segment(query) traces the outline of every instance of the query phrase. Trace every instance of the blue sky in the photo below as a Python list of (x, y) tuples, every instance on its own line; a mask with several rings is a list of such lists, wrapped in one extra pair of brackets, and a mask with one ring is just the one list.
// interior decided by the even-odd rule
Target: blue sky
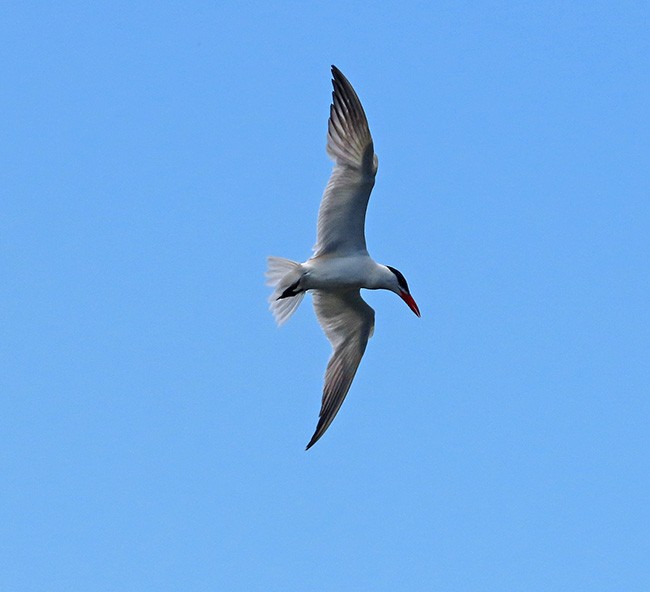
[[(13, 591), (274, 590), (643, 591), (650, 589), (650, 438), (648, 434), (650, 366), (650, 158), (650, 9), (643, 2), (440, 2), (374, 3), (333, 1), (308, 3), (9, 3), (0, 8), (1, 92), (0, 310), (2, 315), (0, 383), (1, 519), (0, 589)], [(326, 435), (309, 453), (303, 450), (315, 427), (329, 345), (317, 324), (308, 298), (286, 326), (277, 330), (267, 307), (263, 274), (267, 254), (305, 260), (314, 241), (317, 207), (331, 167), (324, 150), (332, 63), (354, 84), (365, 106), (380, 163), (366, 228), (372, 256), (403, 271), (423, 314), (419, 320), (391, 293), (365, 293), (377, 314), (376, 330), (347, 401)]]

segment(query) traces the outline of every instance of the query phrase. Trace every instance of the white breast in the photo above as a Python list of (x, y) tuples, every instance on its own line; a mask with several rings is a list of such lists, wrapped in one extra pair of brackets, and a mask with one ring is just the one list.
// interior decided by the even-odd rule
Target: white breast
[(304, 289), (311, 290), (337, 291), (342, 289), (357, 288), (375, 288), (375, 280), (377, 264), (367, 255), (357, 255), (349, 257), (316, 257), (302, 264), (306, 272), (301, 283)]

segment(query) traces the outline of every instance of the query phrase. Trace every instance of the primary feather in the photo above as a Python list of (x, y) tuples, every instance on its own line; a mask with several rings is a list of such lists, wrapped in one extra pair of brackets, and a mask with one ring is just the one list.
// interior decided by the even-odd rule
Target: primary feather
[(367, 205), (375, 180), (377, 161), (365, 113), (357, 95), (349, 82), (337, 68), (332, 66), (334, 91), (328, 126), (327, 152), (334, 161), (335, 165), (323, 195), (318, 216), (317, 233), (317, 242), (314, 248), (314, 257), (335, 252), (340, 255), (348, 253), (367, 252), (364, 232)]
[(338, 293), (330, 293), (319, 290), (313, 291), (313, 304), (319, 322), (333, 348), (333, 352), (328, 364), (325, 377), (325, 382), (319, 419), (316, 430), (307, 446), (308, 450), (323, 435), (337, 414), (349, 390), (368, 342), (373, 332), (375, 312), (361, 297), (360, 291), (356, 289)]

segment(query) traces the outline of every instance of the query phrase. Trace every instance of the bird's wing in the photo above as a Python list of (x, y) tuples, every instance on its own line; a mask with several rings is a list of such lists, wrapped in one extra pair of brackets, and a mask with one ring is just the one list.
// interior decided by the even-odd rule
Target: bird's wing
[(307, 446), (308, 450), (323, 435), (335, 417), (347, 394), (367, 345), (368, 339), (373, 335), (375, 311), (361, 298), (360, 291), (357, 289), (339, 293), (324, 292), (317, 290), (313, 292), (313, 303), (318, 320), (334, 349), (326, 370), (322, 402), (318, 423), (315, 432)]
[(317, 241), (314, 247), (314, 256), (335, 253), (341, 255), (366, 251), (365, 235), (364, 231), (366, 210), (371, 191), (374, 185), (377, 168), (377, 158), (374, 152), (373, 143), (364, 111), (359, 99), (351, 84), (336, 67), (332, 66), (333, 82), (333, 97), (328, 125), (327, 153), (334, 160), (335, 165), (322, 198), (319, 212), (317, 228)]

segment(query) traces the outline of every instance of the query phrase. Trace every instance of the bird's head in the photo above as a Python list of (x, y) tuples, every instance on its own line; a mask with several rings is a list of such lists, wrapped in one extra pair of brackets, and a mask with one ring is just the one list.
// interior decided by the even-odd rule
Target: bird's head
[(421, 316), (419, 309), (409, 290), (407, 281), (400, 271), (390, 266), (385, 266), (390, 273), (386, 275), (387, 284), (386, 288), (392, 291), (402, 298), (412, 311), (419, 317)]

